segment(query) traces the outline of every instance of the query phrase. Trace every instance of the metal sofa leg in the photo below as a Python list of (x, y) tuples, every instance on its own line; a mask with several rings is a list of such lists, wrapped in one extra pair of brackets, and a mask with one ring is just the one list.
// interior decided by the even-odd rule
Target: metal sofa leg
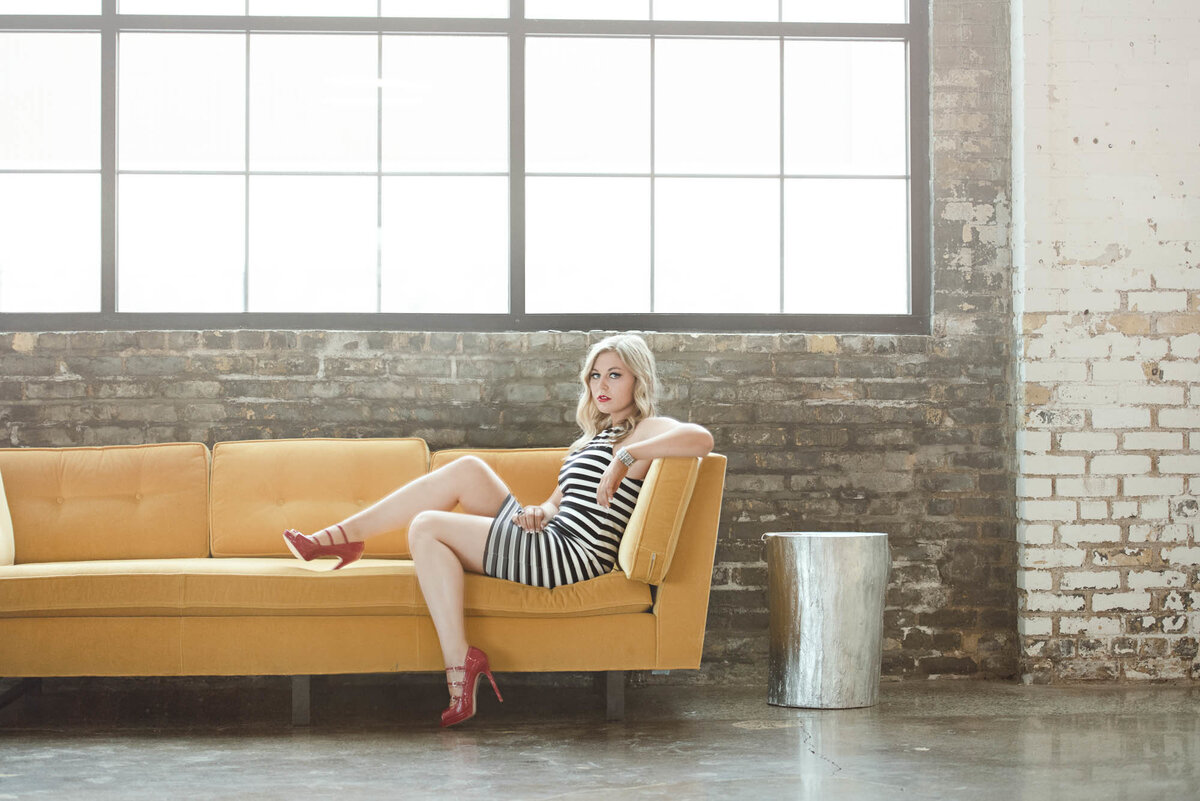
[(619, 721), (624, 720), (624, 710), (626, 671), (605, 671), (606, 721)]
[(311, 675), (297, 675), (292, 677), (292, 726), (309, 726), (311, 721)]

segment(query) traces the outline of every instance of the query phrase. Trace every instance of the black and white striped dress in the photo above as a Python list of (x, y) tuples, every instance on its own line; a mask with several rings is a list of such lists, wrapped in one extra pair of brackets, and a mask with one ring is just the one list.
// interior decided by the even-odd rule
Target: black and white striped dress
[(621, 536), (630, 518), (643, 481), (626, 477), (621, 481), (609, 508), (597, 504), (597, 492), (601, 476), (613, 459), (614, 430), (610, 428), (600, 433), (581, 449), (568, 456), (559, 472), (558, 484), (563, 494), (558, 513), (538, 532), (522, 530), (511, 518), (521, 510), (518, 501), (510, 493), (493, 521), (485, 547), (484, 566), (486, 574), (528, 585), (551, 588), (590, 579), (611, 571), (616, 564)]

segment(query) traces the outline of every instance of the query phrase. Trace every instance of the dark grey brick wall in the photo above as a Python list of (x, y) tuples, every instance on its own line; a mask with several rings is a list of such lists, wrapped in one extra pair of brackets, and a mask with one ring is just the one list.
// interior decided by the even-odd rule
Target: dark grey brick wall
[[(932, 9), (933, 322), (931, 336), (876, 336), (657, 334), (649, 336), (666, 386), (663, 412), (709, 426), (730, 462), (713, 582), (703, 681), (761, 681), (765, 674), (767, 619), (762, 534), (769, 531), (850, 530), (889, 532), (894, 564), (886, 610), (884, 672), (890, 676), (1013, 676), (1017, 673), (1011, 343), (1009, 34), (1007, 2), (939, 2)], [(0, 429), (7, 447), (324, 436), (422, 436), (434, 447), (558, 445), (571, 441), (578, 361), (598, 333), (461, 333), (278, 331), (178, 331), (0, 334)]]
[[(706, 678), (748, 681), (764, 670), (767, 619), (762, 534), (773, 530), (876, 530), (890, 533), (895, 564), (888, 600), (885, 669), (890, 674), (1011, 674), (1015, 662), (1014, 554), (1007, 449), (1003, 342), (979, 338), (652, 334), (647, 336), (660, 361), (664, 413), (707, 425), (730, 461), (710, 607)], [(599, 334), (451, 334), (212, 331), (1, 335), (0, 419), (9, 446), (80, 445), (324, 436), (345, 437), (422, 436), (434, 447), (558, 445), (572, 440), (579, 359)]]

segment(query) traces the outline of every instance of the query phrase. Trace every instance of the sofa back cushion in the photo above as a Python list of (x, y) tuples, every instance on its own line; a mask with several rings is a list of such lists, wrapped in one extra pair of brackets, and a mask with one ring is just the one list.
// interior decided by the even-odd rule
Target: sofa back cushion
[(465, 455), (477, 456), (494, 470), (521, 504), (540, 504), (549, 499), (557, 486), (558, 474), (568, 450), (564, 448), (517, 448), (513, 449), (450, 449), (434, 452), (430, 465), (431, 472)]
[(621, 541), (618, 557), (618, 564), (628, 578), (658, 585), (669, 568), (698, 475), (700, 459), (693, 457), (669, 457), (654, 460), (644, 482), (632, 515)]
[[(213, 449), (211, 505), (211, 545), (213, 557), (288, 555), (281, 533), (290, 527), (310, 534), (354, 514), (427, 472), (429, 452), (425, 441), (415, 438), (395, 439), (309, 439), (220, 442)], [(367, 541), (365, 554), (379, 557), (409, 557), (406, 528), (377, 535)]]
[(15, 547), (14, 545), (12, 521), (5, 494), (2, 474), (0, 474), (0, 566), (8, 566), (14, 564)]
[(0, 449), (0, 466), (12, 522), (15, 563), (187, 557), (208, 556), (208, 451), (202, 443), (74, 448)]

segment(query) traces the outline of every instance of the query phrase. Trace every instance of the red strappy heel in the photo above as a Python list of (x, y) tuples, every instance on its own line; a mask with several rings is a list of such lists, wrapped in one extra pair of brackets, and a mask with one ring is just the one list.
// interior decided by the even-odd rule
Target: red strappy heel
[(324, 545), (293, 529), (286, 530), (283, 535), (285, 543), (294, 556), (307, 562), (317, 558), (332, 556), (340, 559), (333, 569), (337, 570), (357, 560), (362, 556), (364, 549), (364, 542), (351, 542), (340, 524), (335, 525), (345, 542), (337, 544)]
[(476, 694), (479, 678), (483, 675), (487, 676), (500, 702), (503, 700), (490, 669), (489, 661), (485, 653), (472, 645), (468, 650), (463, 667), (447, 668), (447, 673), (451, 670), (462, 670), (465, 674), (462, 681), (448, 681), (449, 686), (457, 686), (462, 688), (461, 694), (451, 700), (450, 705), (441, 713), (441, 727), (447, 727), (460, 723), (474, 716), (476, 709)]

